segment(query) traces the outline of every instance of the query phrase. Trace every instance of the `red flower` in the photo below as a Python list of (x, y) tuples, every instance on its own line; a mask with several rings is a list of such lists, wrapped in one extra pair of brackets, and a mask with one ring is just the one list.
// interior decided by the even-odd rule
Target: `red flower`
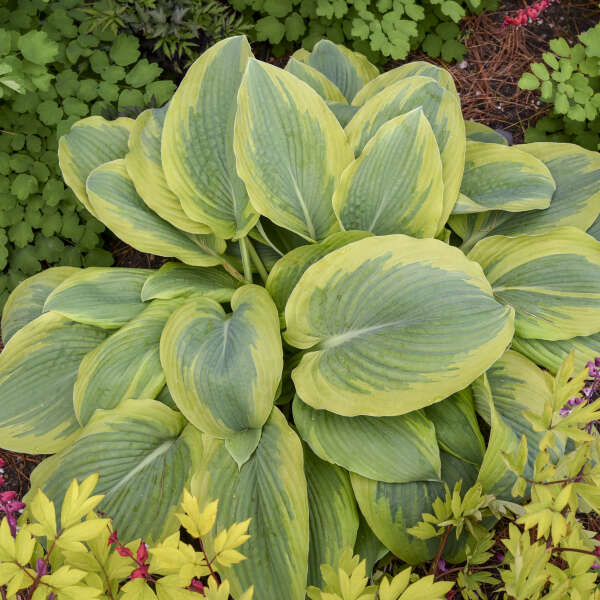
[(109, 536), (107, 545), (109, 546), (113, 544), (118, 542), (117, 535), (117, 530), (114, 530)]
[(193, 591), (199, 592), (203, 594), (205, 589), (203, 583), (199, 580), (195, 578), (193, 578), (189, 586), (189, 589)]
[(132, 551), (127, 548), (123, 546), (119, 546), (115, 549), (119, 555), (123, 557), (129, 557), (135, 560)]
[(132, 572), (130, 576), (130, 579), (134, 579), (139, 578), (147, 579), (149, 575), (148, 570), (148, 566), (146, 565), (142, 565), (137, 568), (133, 571)]
[(137, 563), (141, 566), (145, 564), (148, 558), (148, 553), (146, 544), (142, 541), (141, 541), (139, 546), (137, 550)]

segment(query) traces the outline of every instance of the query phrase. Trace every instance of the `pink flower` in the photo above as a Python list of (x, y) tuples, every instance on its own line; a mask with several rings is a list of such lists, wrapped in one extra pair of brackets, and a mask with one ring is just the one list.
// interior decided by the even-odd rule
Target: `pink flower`
[(108, 539), (107, 544), (109, 546), (118, 542), (117, 535), (117, 530), (114, 530), (110, 535)]
[(518, 27), (526, 25), (538, 19), (543, 11), (547, 9), (554, 0), (540, 0), (531, 6), (521, 9), (520, 9), (515, 17), (506, 16), (503, 23), (503, 27), (513, 26)]
[(148, 553), (146, 544), (142, 541), (141, 541), (139, 546), (137, 550), (137, 563), (141, 566), (145, 564), (148, 558)]
[(123, 546), (119, 546), (115, 549), (119, 555), (123, 557), (129, 557), (135, 560), (132, 551), (127, 548)]
[(205, 587), (201, 581), (195, 578), (193, 578), (189, 586), (189, 589), (203, 594), (204, 592)]
[(149, 576), (148, 570), (148, 566), (146, 565), (142, 565), (135, 569), (130, 575), (130, 579), (134, 579), (139, 578), (147, 579)]

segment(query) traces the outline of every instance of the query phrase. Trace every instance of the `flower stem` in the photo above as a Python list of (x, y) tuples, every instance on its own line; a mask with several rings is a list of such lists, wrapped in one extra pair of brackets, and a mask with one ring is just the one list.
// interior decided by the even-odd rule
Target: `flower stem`
[(448, 526), (440, 542), (435, 556), (432, 565), (431, 573), (434, 575), (437, 575), (437, 570), (439, 561), (441, 558), (444, 549), (447, 542), (448, 537), (453, 526)]

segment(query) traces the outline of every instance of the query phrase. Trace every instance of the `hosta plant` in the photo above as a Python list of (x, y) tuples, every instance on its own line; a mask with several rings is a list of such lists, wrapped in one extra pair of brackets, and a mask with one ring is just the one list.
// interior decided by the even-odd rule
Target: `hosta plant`
[[(51, 268), (19, 285), (6, 304), (1, 323), (6, 346), (0, 358), (0, 440), (11, 450), (52, 454), (32, 473), (32, 495), (41, 488), (58, 506), (71, 479), (98, 472), (102, 511), (111, 515), (122, 539), (162, 540), (178, 527), (174, 512), (188, 483), (201, 504), (220, 499), (217, 527), (251, 518), (245, 561), (231, 571), (223, 569), (235, 597), (253, 583), (257, 598), (304, 600), (306, 585), (321, 585), (320, 564), (334, 564), (349, 545), (372, 564), (388, 551), (413, 565), (434, 558), (438, 543), (408, 534), (441, 494), (461, 480), (464, 491), (479, 481), (482, 491), (509, 501), (516, 477), (503, 462), (497, 448), (510, 451), (525, 432), (534, 449), (537, 434), (521, 411), (542, 414), (552, 384), (538, 364), (553, 372), (572, 350), (578, 364), (597, 354), (600, 336), (600, 244), (596, 239), (600, 209), (600, 155), (571, 145), (543, 144), (509, 147), (491, 129), (464, 121), (451, 75), (427, 63), (411, 63), (382, 74), (362, 56), (326, 41), (294, 55), (284, 70), (254, 59), (245, 37), (233, 37), (212, 46), (191, 68), (166, 107), (109, 122), (96, 117), (78, 122), (58, 144), (64, 180), (98, 219), (137, 250), (180, 259), (157, 269)], [(463, 559), (469, 531), (445, 545), (445, 560)], [(488, 451), (478, 425), (476, 410), (492, 429)]]

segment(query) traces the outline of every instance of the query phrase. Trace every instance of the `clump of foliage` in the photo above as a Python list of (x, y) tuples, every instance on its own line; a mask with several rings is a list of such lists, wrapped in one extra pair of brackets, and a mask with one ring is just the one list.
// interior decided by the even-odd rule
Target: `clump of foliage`
[(411, 0), (400, 2), (389, 0), (320, 0), (305, 2), (298, 0), (230, 0), (231, 5), (256, 23), (254, 35), (256, 40), (273, 43), (275, 55), (282, 55), (301, 42), (304, 49), (311, 50), (316, 42), (324, 37), (336, 43), (345, 44), (364, 54), (377, 63), (385, 62), (388, 58), (404, 59), (410, 51), (420, 47), (432, 58), (441, 57), (445, 61), (461, 60), (466, 52), (457, 23), (469, 13), (496, 8), (497, 0)]
[(66, 133), (74, 122), (90, 114), (97, 115), (111, 106), (121, 109), (131, 106), (141, 108), (153, 102), (159, 105), (167, 101), (175, 88), (172, 82), (158, 80), (162, 69), (140, 57), (138, 40), (132, 36), (120, 35), (117, 39), (111, 32), (95, 35), (84, 33), (85, 14), (81, 0), (64, 0), (45, 3), (41, 0), (6, 1), (0, 9), (0, 52), (2, 97), (0, 103), (0, 268), (0, 307), (4, 304), (9, 292), (22, 280), (49, 265), (111, 265), (113, 258), (102, 246), (100, 234), (105, 228), (75, 198), (62, 182), (57, 156), (58, 137)]
[(85, 9), (89, 17), (85, 26), (89, 32), (110, 30), (115, 35), (120, 31), (131, 31), (138, 37), (152, 42), (150, 54), (161, 53), (177, 72), (181, 72), (181, 66), (187, 68), (203, 48), (224, 38), (244, 33), (253, 27), (226, 4), (218, 0), (211, 0), (200, 2), (193, 0), (99, 0)]
[[(201, 510), (197, 500), (185, 490), (177, 519), (193, 543), (184, 542), (178, 531), (160, 543), (150, 546), (140, 539), (122, 545), (110, 519), (94, 512), (104, 496), (92, 494), (98, 481), (98, 474), (92, 474), (80, 483), (75, 478), (66, 490), (58, 519), (55, 505), (40, 489), (27, 505), (16, 498), (16, 492), (0, 492), (0, 512), (6, 513), (0, 524), (0, 596), (5, 600), (20, 600), (42, 598), (132, 600), (139, 597), (148, 600), (191, 599), (202, 597), (212, 600), (228, 600), (230, 585), (228, 581), (219, 579), (216, 572), (222, 567), (235, 565), (246, 559), (237, 549), (249, 539), (247, 532), (249, 520), (220, 530), (212, 545), (204, 545), (203, 539), (215, 526), (218, 509), (218, 501), (208, 504)], [(254, 592), (251, 586), (236, 600), (251, 600)], [(22, 513), (16, 524), (15, 511)]]
[(543, 54), (543, 62), (530, 64), (531, 72), (524, 73), (518, 84), (523, 89), (541, 91), (541, 100), (552, 105), (550, 114), (538, 121), (534, 127), (527, 130), (526, 141), (572, 141), (592, 150), (600, 149), (600, 40), (600, 24), (578, 35), (580, 42), (571, 46), (564, 38), (558, 38), (550, 41), (550, 51)]
[[(109, 122), (97, 117), (81, 119), (58, 143), (63, 177), (84, 206), (128, 244), (141, 251), (180, 259), (157, 269), (51, 268), (25, 281), (13, 292), (3, 310), (2, 329), (6, 345), (0, 357), (0, 440), (13, 451), (52, 454), (31, 475), (31, 498), (41, 489), (58, 507), (70, 480), (99, 472), (100, 509), (112, 516), (122, 542), (167, 539), (178, 526), (173, 512), (188, 485), (202, 505), (220, 499), (217, 527), (251, 518), (245, 562), (223, 572), (235, 597), (254, 583), (257, 597), (304, 600), (306, 587), (322, 585), (321, 564), (335, 564), (348, 546), (367, 559), (367, 570), (388, 551), (413, 566), (435, 559), (438, 539), (420, 539), (409, 532), (459, 480), (464, 491), (479, 484), (483, 496), (511, 502), (515, 478), (499, 452), (516, 450), (524, 432), (532, 452), (540, 438), (522, 411), (543, 416), (554, 385), (542, 366), (554, 373), (572, 349), (576, 366), (600, 352), (600, 243), (597, 239), (600, 208), (600, 155), (569, 144), (540, 143), (509, 147), (503, 137), (481, 125), (464, 122), (454, 83), (449, 73), (428, 63), (410, 63), (381, 75), (365, 57), (325, 40), (292, 57), (284, 70), (255, 59), (245, 37), (233, 37), (212, 46), (191, 67), (166, 107)], [(459, 537), (449, 535), (440, 557), (447, 562), (463, 562), (474, 532), (465, 526)], [(487, 448), (477, 415), (491, 428)], [(533, 457), (524, 467), (523, 477), (533, 479)]]
[[(410, 533), (420, 539), (436, 539), (439, 548), (429, 570), (429, 588), (424, 588), (426, 582), (401, 564), (392, 564), (392, 572), (400, 571), (391, 581), (377, 568), (373, 580), (381, 580), (378, 593), (381, 600), (409, 600), (413, 598), (461, 598), (468, 600), (499, 598), (526, 600), (598, 597), (597, 574), (600, 569), (600, 535), (583, 527), (582, 514), (600, 510), (600, 469), (597, 458), (600, 447), (597, 425), (600, 414), (600, 406), (596, 402), (600, 385), (600, 359), (588, 364), (589, 373), (585, 370), (573, 378), (573, 356), (569, 355), (551, 385), (552, 393), (547, 396), (543, 414), (527, 413), (532, 420), (530, 430), (539, 433), (537, 446), (531, 456), (525, 434), (514, 453), (499, 451), (509, 469), (516, 477), (511, 493), (514, 498), (520, 498), (528, 489), (531, 499), (522, 505), (484, 494), (480, 482), (462, 493), (460, 482), (432, 503), (433, 513), (426, 513)], [(308, 589), (310, 599), (349, 600), (373, 600), (378, 586), (367, 587), (366, 559), (359, 563), (358, 555), (351, 560), (351, 552), (342, 555), (336, 568), (324, 565), (322, 570), (325, 587)], [(473, 536), (466, 548), (464, 565), (449, 568), (441, 556), (450, 535), (459, 539), (465, 529)], [(486, 519), (495, 520), (502, 515), (509, 521), (507, 538), (499, 538), (483, 524)], [(533, 457), (533, 474), (531, 479), (522, 475), (527, 463)], [(571, 451), (564, 452), (564, 441), (569, 440)], [(483, 378), (480, 384), (489, 391), (489, 385)], [(489, 441), (500, 448), (498, 440)], [(581, 395), (573, 395), (582, 387)]]

